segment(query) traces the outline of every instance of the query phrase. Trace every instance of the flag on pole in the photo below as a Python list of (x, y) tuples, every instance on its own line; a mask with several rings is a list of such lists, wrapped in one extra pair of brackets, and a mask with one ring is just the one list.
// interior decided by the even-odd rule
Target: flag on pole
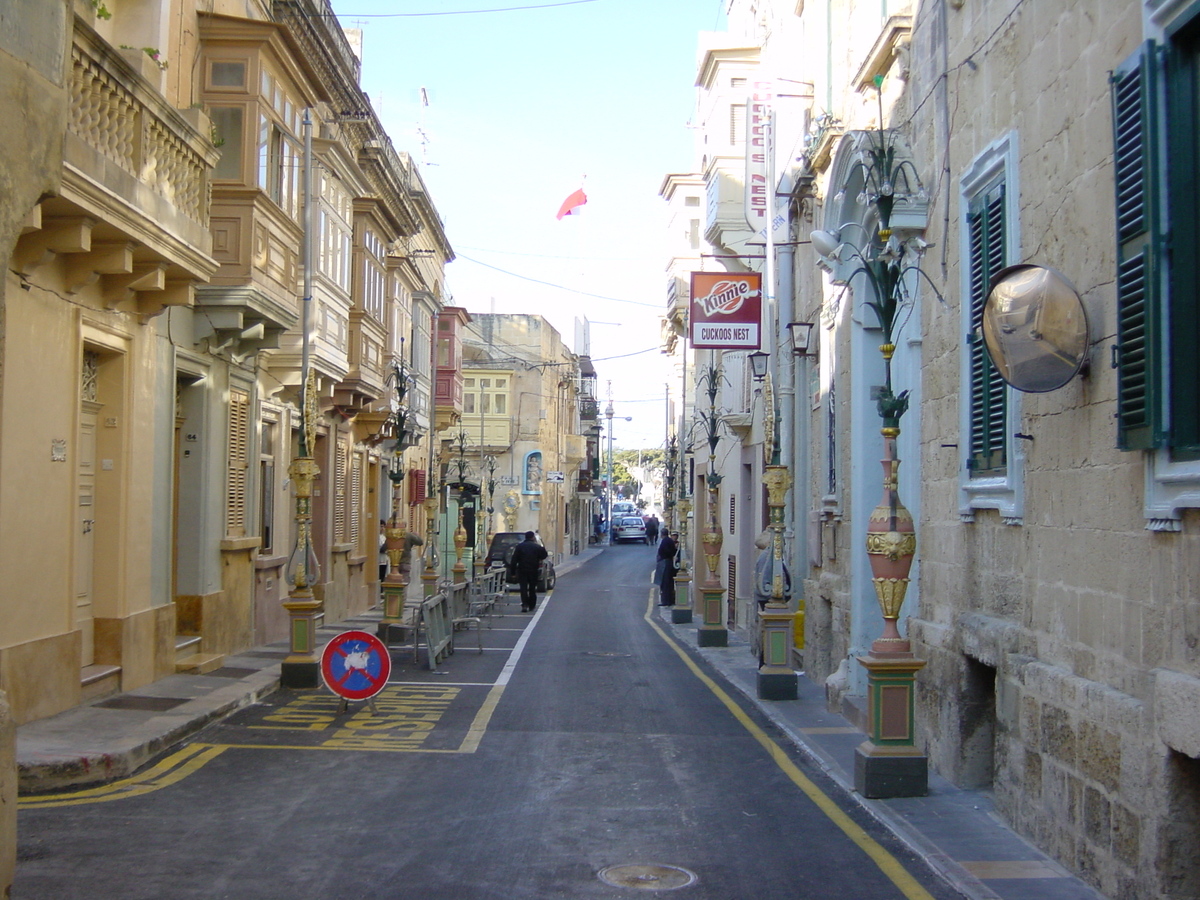
[(564, 216), (571, 215), (577, 215), (576, 210), (587, 202), (587, 197), (582, 189), (578, 189), (571, 194), (562, 204), (557, 214), (557, 219), (561, 220)]

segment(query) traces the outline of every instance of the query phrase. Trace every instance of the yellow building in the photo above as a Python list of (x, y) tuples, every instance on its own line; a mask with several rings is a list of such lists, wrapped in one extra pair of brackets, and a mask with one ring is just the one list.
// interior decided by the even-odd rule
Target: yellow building
[[(104, 693), (135, 688), (176, 671), (202, 671), (219, 665), (225, 654), (286, 636), (287, 563), (296, 533), (288, 465), (297, 448), (301, 371), (312, 371), (314, 454), (320, 469), (312, 532), (321, 574), (314, 590), (331, 621), (371, 606), (377, 597), (378, 519), (391, 513), (390, 469), (426, 471), (433, 418), (432, 335), (443, 295), (443, 266), (454, 256), (412, 159), (394, 149), (358, 84), (359, 58), (338, 25), (307, 0), (282, 11), (247, 4), (78, 0), (61, 11), (67, 78), (23, 135), (22, 151), (63, 147), (50, 165), (31, 159), (2, 219), (11, 250), (4, 289), (3, 379), (0, 385), (0, 615), (0, 681), (17, 723), (44, 717)], [(406, 449), (389, 429), (397, 368), (408, 378)], [(423, 527), (422, 478), (413, 477), (401, 497), (415, 527)], [(4, 166), (20, 155), (5, 137)]]

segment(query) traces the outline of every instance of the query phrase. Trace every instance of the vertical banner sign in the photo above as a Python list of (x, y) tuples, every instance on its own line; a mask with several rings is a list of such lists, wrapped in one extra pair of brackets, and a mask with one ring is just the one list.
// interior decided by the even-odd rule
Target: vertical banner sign
[(752, 90), (747, 103), (747, 116), (745, 150), (745, 217), (751, 231), (757, 233), (769, 224), (774, 205), (768, 201), (774, 186), (767, 184), (767, 163), (770, 146), (772, 83), (768, 81), (753, 82)]
[(697, 349), (709, 349), (752, 350), (760, 347), (760, 325), (762, 313), (762, 277), (761, 273), (693, 272), (691, 276), (690, 337), (692, 346)]
[(745, 157), (744, 215), (750, 230), (765, 240), (769, 228), (774, 239), (778, 241), (787, 241), (787, 217), (778, 213), (774, 195), (771, 156), (774, 152), (774, 83), (770, 81), (759, 81), (753, 83), (747, 106)]

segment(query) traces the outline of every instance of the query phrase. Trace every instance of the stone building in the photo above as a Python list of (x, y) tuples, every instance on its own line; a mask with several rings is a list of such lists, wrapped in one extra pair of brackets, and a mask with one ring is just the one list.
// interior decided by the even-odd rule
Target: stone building
[[(0, 16), (0, 112), (7, 122), (22, 122), (21, 128), (5, 128), (0, 138), (0, 256), (9, 257), (42, 197), (59, 191), (62, 173), (61, 141), (68, 119), (67, 61), (71, 40), (72, 7), (68, 0), (50, 3), (28, 0), (6, 4)], [(8, 697), (8, 688), (0, 673), (0, 896), (8, 896), (15, 872), (17, 785), (15, 754), (15, 722)], [(17, 404), (21, 383), (10, 381), (6, 338), (9, 328), (9, 309), (23, 302), (21, 282), (7, 274), (0, 282), (0, 436), (27, 425), (26, 403)], [(0, 437), (0, 540), (7, 542), (21, 524), (5, 513), (24, 473), (12, 454), (5, 451)], [(9, 556), (1, 563), (7, 584), (13, 585), (19, 561)], [(44, 563), (62, 562), (61, 557)]]
[[(427, 473), (439, 418), (433, 361), (450, 247), (416, 165), (392, 145), (358, 83), (357, 51), (322, 0), (187, 3), (182, 0), (78, 0), (61, 11), (65, 79), (53, 64), (54, 28), (4, 58), (40, 99), (19, 153), (6, 137), (2, 164), (21, 188), (5, 193), (4, 228), (11, 246), (5, 280), (0, 423), (0, 564), (9, 588), (0, 599), (0, 681), (17, 723), (41, 718), (109, 692), (139, 687), (173, 672), (210, 670), (230, 652), (288, 636), (288, 564), (298, 533), (289, 468), (300, 444), (302, 372), (309, 372), (310, 452), (319, 467), (311, 541), (320, 570), (313, 589), (327, 619), (338, 620), (377, 602), (378, 521), (399, 507), (413, 529), (425, 528), (424, 477), (406, 478), (395, 503), (388, 472)], [(17, 396), (36, 399), (37, 415), (18, 414)], [(442, 425), (460, 412), (450, 397)], [(29, 149), (59, 150), (46, 162)], [(12, 44), (10, 22), (0, 32)]]
[[(587, 548), (596, 501), (593, 483), (599, 463), (595, 376), (588, 357), (569, 350), (559, 333), (540, 316), (513, 314), (473, 314), (464, 339), (464, 411), (460, 422), (472, 471), (482, 474), (482, 510), (493, 509), (485, 524), (487, 533), (533, 530), (538, 533), (556, 563)], [(490, 455), (495, 463), (489, 476), (479, 460)]]
[[(1200, 893), (1193, 851), (1200, 831), (1200, 655), (1197, 433), (1195, 354), (1196, 82), (1200, 5), (1191, 2), (1087, 0), (1030, 3), (915, 2), (803, 4), (733, 0), (727, 36), (702, 38), (702, 49), (724, 46), (714, 84), (727, 95), (708, 112), (736, 135), (743, 109), (765, 99), (772, 110), (774, 193), (790, 231), (777, 245), (775, 294), (815, 331), (804, 357), (778, 331), (766, 350), (799, 363), (772, 398), (795, 414), (794, 448), (782, 459), (795, 475), (787, 547), (805, 609), (804, 675), (824, 683), (831, 703), (853, 718), (865, 710), (866, 675), (860, 661), (883, 626), (865, 548), (867, 525), (883, 490), (881, 405), (908, 391), (897, 444), (900, 498), (916, 521), (916, 557), (900, 620), (918, 658), (915, 740), (933, 769), (960, 785), (993, 789), (998, 814), (1066, 866), (1115, 898), (1186, 898)], [(1064, 304), (1021, 323), (1007, 305), (992, 319), (983, 314), (997, 275), (1008, 289), (1030, 273), (1066, 284)], [(996, 357), (985, 346), (984, 319), (1006, 334), (1026, 330), (1019, 350), (1065, 372), (1061, 383), (1033, 389), (1011, 357)], [(718, 189), (705, 168), (705, 236), (714, 251), (745, 253), (715, 233), (737, 188)], [(1056, 343), (1078, 308), (1087, 317), (1082, 348)], [(712, 150), (724, 178), (748, 184), (731, 152)], [(897, 300), (894, 320), (876, 315), (881, 296)]]

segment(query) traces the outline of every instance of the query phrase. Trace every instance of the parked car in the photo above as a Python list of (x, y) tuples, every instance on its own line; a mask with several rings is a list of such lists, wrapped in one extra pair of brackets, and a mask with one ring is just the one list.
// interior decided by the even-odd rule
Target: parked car
[(634, 503), (630, 501), (615, 501), (612, 506), (612, 518), (615, 520), (623, 516), (632, 515), (639, 515), (638, 511)]
[(644, 521), (640, 516), (622, 516), (614, 519), (612, 535), (614, 544), (624, 541), (637, 541), (649, 544)]
[[(525, 539), (525, 532), (504, 532), (494, 534), (485, 559), (485, 569), (501, 566), (507, 569), (514, 548)], [(536, 588), (538, 592), (546, 592), (554, 588), (556, 581), (555, 567), (548, 556), (541, 563), (538, 582)], [(506, 579), (507, 584), (516, 584), (516, 575), (509, 570)], [(535, 540), (541, 543), (541, 539), (535, 536)]]

